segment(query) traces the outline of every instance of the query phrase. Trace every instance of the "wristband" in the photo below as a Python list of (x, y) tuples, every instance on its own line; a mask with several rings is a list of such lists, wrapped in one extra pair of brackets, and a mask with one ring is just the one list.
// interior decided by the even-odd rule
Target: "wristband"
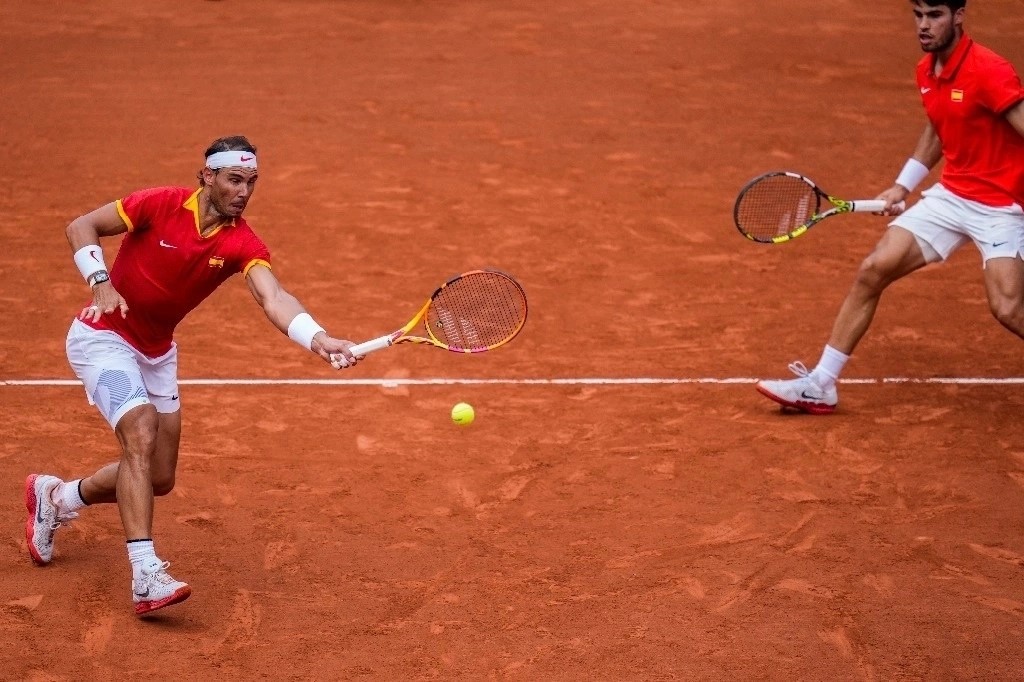
[(287, 332), (288, 336), (294, 341), (307, 350), (312, 350), (311, 345), (313, 339), (317, 333), (327, 331), (316, 323), (308, 313), (300, 313), (290, 322)]
[(908, 192), (913, 191), (918, 184), (927, 177), (930, 171), (928, 167), (916, 159), (911, 157), (907, 161), (895, 181), (898, 184), (907, 189)]
[(90, 244), (78, 250), (74, 255), (74, 261), (84, 279), (88, 282), (91, 277), (98, 272), (107, 270), (106, 266), (103, 260), (103, 252), (99, 245), (95, 244)]

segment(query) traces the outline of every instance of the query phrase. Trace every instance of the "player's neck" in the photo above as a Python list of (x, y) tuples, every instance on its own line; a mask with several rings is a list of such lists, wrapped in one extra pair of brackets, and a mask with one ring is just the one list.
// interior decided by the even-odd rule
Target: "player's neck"
[(218, 227), (226, 223), (231, 222), (231, 218), (223, 215), (216, 209), (205, 190), (199, 194), (199, 228), (201, 236), (206, 236)]
[(964, 35), (958, 30), (954, 35), (952, 43), (940, 52), (934, 53), (933, 71), (936, 76), (940, 76), (947, 63), (959, 44)]

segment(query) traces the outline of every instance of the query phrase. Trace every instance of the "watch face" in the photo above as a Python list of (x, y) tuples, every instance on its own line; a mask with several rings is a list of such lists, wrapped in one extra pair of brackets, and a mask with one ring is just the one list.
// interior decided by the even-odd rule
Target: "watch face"
[(92, 276), (92, 285), (98, 284), (109, 280), (109, 275), (105, 272), (101, 272)]

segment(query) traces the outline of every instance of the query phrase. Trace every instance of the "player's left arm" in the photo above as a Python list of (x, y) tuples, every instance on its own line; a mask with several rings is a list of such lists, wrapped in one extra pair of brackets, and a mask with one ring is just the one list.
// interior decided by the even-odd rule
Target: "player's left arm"
[(1022, 137), (1024, 137), (1024, 100), (1021, 100), (1011, 107), (1005, 114), (1005, 118), (1018, 133)]
[(356, 363), (356, 358), (347, 350), (354, 345), (350, 340), (333, 338), (315, 322), (300, 302), (283, 287), (270, 268), (260, 264), (256, 264), (249, 268), (246, 278), (250, 291), (269, 319), (280, 331), (318, 355), (337, 368), (344, 368)]
[(905, 208), (905, 200), (917, 184), (922, 181), (942, 158), (942, 148), (941, 141), (933, 126), (929, 120), (920, 136), (914, 151), (896, 180), (890, 188), (879, 194), (877, 198), (886, 201), (886, 206), (882, 213), (888, 215), (900, 215)]

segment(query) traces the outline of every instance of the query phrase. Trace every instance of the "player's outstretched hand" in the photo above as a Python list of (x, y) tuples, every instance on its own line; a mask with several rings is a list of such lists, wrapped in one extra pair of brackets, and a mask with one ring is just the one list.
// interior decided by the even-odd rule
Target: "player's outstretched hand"
[(129, 309), (125, 300), (109, 282), (105, 282), (96, 285), (93, 289), (93, 304), (83, 309), (78, 317), (82, 320), (90, 318), (93, 322), (97, 322), (103, 314), (112, 314), (116, 309), (120, 311), (122, 318), (126, 317)]
[(878, 195), (877, 199), (886, 201), (886, 207), (879, 215), (884, 215), (897, 216), (903, 213), (906, 208), (905, 200), (908, 193), (906, 189), (898, 184), (894, 184), (893, 186)]
[(319, 333), (314, 338), (312, 344), (313, 350), (336, 369), (343, 369), (355, 365), (362, 356), (356, 357), (348, 350), (356, 344), (348, 340), (332, 338), (325, 333)]

